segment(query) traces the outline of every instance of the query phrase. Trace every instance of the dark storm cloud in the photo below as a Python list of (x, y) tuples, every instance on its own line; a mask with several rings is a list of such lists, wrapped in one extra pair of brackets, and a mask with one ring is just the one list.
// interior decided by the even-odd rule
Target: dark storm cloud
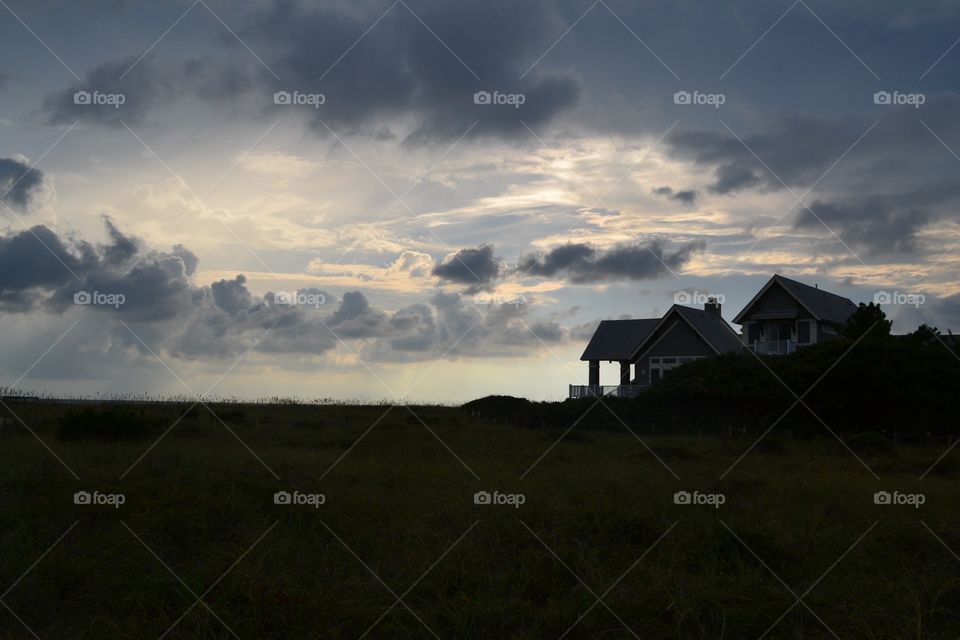
[(494, 248), (490, 245), (483, 245), (477, 248), (468, 248), (460, 250), (434, 267), (432, 274), (447, 282), (465, 285), (468, 293), (474, 293), (490, 287), (496, 280), (500, 271), (500, 262), (494, 255)]
[(141, 61), (133, 72), (127, 73), (139, 56), (131, 56), (124, 59), (102, 63), (87, 72), (81, 81), (62, 90), (49, 94), (44, 100), (41, 110), (49, 124), (71, 124), (76, 121), (85, 123), (121, 127), (121, 121), (131, 124), (142, 123), (149, 110), (161, 102), (170, 100), (176, 95), (174, 77), (169, 70), (146, 59)]
[(672, 188), (668, 186), (664, 186), (653, 189), (652, 194), (663, 197), (689, 205), (693, 205), (698, 195), (697, 191), (691, 189), (679, 190), (676, 191)]
[(75, 294), (97, 292), (123, 295), (126, 301), (118, 311), (132, 318), (146, 317), (157, 318), (172, 317), (191, 304), (194, 292), (187, 282), (188, 270), (186, 263), (196, 264), (196, 258), (181, 247), (176, 253), (147, 252), (139, 255), (137, 243), (117, 230), (110, 221), (105, 220), (109, 241), (103, 244), (94, 244), (75, 238), (63, 238), (44, 225), (0, 238), (0, 310), (25, 312), (43, 307), (61, 312), (73, 305)]
[(39, 289), (52, 289), (62, 287), (72, 278), (71, 271), (85, 271), (90, 261), (90, 248), (83, 247), (79, 255), (71, 253), (57, 235), (44, 226), (40, 225), (17, 234), (0, 238), (0, 309), (11, 311), (30, 311), (37, 302), (37, 294)]
[(607, 250), (599, 250), (586, 244), (568, 244), (554, 249), (544, 254), (534, 254), (524, 257), (516, 267), (516, 273), (521, 276), (528, 275), (545, 277), (564, 276), (574, 283), (593, 283), (623, 280), (640, 280), (661, 277), (683, 267), (695, 253), (704, 251), (704, 242), (693, 242), (682, 245), (671, 252), (665, 249), (659, 241), (652, 242), (616, 246)]
[[(508, 134), (524, 131), (522, 120), (532, 126), (543, 123), (574, 102), (579, 88), (570, 76), (533, 72), (521, 81), (522, 63), (532, 60), (549, 44), (550, 27), (563, 29), (550, 3), (539, 0), (517, 3), (505, 0), (457, 2), (431, 1), (395, 5), (356, 47), (350, 48), (384, 11), (384, 4), (370, 2), (339, 6), (309, 6), (305, 3), (276, 3), (243, 33), (268, 51), (269, 64), (282, 80), (275, 85), (275, 90), (323, 92), (328, 100), (320, 109), (300, 109), (314, 129), (326, 136), (325, 123), (350, 129), (377, 129), (386, 117), (415, 114), (418, 119), (409, 141), (459, 137), (471, 123), (479, 120), (478, 133)], [(524, 94), (523, 105), (474, 104), (474, 93)]]
[(952, 93), (928, 94), (921, 111), (908, 106), (892, 107), (871, 117), (864, 115), (838, 117), (790, 114), (769, 119), (753, 130), (729, 131), (725, 129), (680, 131), (666, 138), (672, 156), (713, 172), (714, 179), (708, 188), (714, 194), (732, 194), (749, 189), (763, 192), (783, 190), (788, 187), (802, 192), (827, 173), (833, 182), (858, 170), (855, 179), (874, 182), (874, 187), (883, 186), (890, 177), (924, 178), (930, 171), (919, 160), (932, 159), (943, 162), (947, 153), (923, 123), (950, 145), (960, 137), (960, 124), (955, 115), (960, 106), (960, 95)]
[[(120, 347), (149, 355), (140, 338), (154, 349), (185, 360), (235, 357), (251, 349), (266, 355), (319, 356), (337, 347), (342, 341), (350, 352), (358, 349), (384, 359), (413, 360), (432, 358), (450, 348), (455, 353), (488, 356), (520, 353), (567, 338), (565, 329), (553, 321), (523, 320), (530, 311), (526, 306), (511, 304), (472, 304), (458, 294), (437, 294), (427, 304), (415, 303), (392, 312), (375, 307), (361, 291), (346, 291), (339, 300), (327, 292), (312, 288), (280, 293), (269, 292), (262, 297), (249, 292), (245, 275), (221, 279), (207, 286), (196, 286), (189, 277), (197, 270), (197, 257), (180, 244), (167, 253), (145, 249), (142, 242), (124, 234), (105, 218), (106, 242), (94, 244), (72, 236), (61, 236), (42, 225), (0, 239), (0, 313), (52, 312), (64, 313), (71, 309), (98, 314), (105, 326), (116, 326), (105, 349)], [(123, 296), (120, 305), (89, 303), (89, 294)], [(136, 337), (123, 326), (113, 320), (128, 322)], [(77, 295), (87, 293), (86, 302)]]
[(908, 106), (887, 108), (874, 119), (866, 116), (828, 117), (804, 115), (789, 115), (776, 118), (752, 133), (740, 132), (740, 141), (732, 132), (697, 130), (678, 133), (667, 139), (672, 155), (712, 172), (713, 178), (707, 189), (713, 193), (731, 195), (744, 191), (769, 192), (789, 189), (798, 197), (815, 184), (815, 192), (792, 212), (794, 228), (821, 233), (826, 242), (835, 241), (821, 220), (855, 251), (874, 256), (924, 252), (920, 233), (954, 216), (960, 195), (954, 179), (950, 149), (960, 142), (960, 122), (955, 115), (960, 107), (960, 95), (945, 92), (928, 94), (921, 110)]
[(138, 61), (139, 55), (102, 63), (85, 74), (82, 80), (64, 89), (47, 95), (43, 102), (41, 112), (49, 124), (71, 124), (77, 121), (88, 124), (118, 127), (143, 123), (151, 110), (188, 96), (194, 96), (215, 104), (218, 108), (226, 101), (233, 100), (250, 89), (253, 79), (246, 62), (208, 57), (181, 60), (157, 57), (152, 54)]
[(249, 309), (252, 305), (252, 296), (245, 287), (246, 277), (240, 273), (232, 280), (221, 280), (210, 285), (216, 306), (230, 314), (235, 314)]
[(809, 186), (867, 129), (871, 121), (859, 118), (825, 119), (802, 115), (792, 115), (783, 118), (767, 131), (740, 135), (741, 141), (727, 130), (704, 130), (682, 131), (670, 136), (668, 142), (673, 155), (714, 171), (714, 180), (708, 187), (710, 192), (718, 194), (731, 194), (748, 189), (763, 191), (776, 191), (784, 188), (784, 183), (790, 187)]
[[(523, 122), (533, 127), (544, 123), (575, 102), (580, 88), (571, 76), (535, 69), (521, 81), (522, 63), (532, 60), (549, 45), (546, 26), (563, 29), (553, 6), (541, 0), (518, 4), (505, 1), (454, 3), (437, 1), (396, 5), (384, 16), (384, 6), (375, 2), (319, 6), (296, 2), (278, 2), (243, 19), (248, 25), (237, 30), (254, 47), (270, 69), (255, 63), (244, 47), (230, 47), (201, 58), (178, 58), (157, 51), (133, 66), (139, 54), (101, 64), (86, 73), (82, 81), (46, 97), (42, 110), (48, 122), (62, 125), (76, 121), (111, 126), (142, 123), (151, 109), (184, 97), (196, 97), (221, 107), (225, 103), (260, 116), (268, 110), (271, 117), (301, 117), (314, 132), (327, 137), (329, 125), (343, 132), (388, 135), (392, 123), (414, 121), (404, 134), (409, 143), (461, 137), (475, 123), (474, 134), (507, 135), (526, 132)], [(325, 95), (321, 106), (274, 103), (275, 92)], [(77, 104), (78, 91), (86, 95), (123, 95), (124, 104)], [(476, 104), (476, 92), (489, 92), (491, 102)], [(523, 96), (506, 104), (496, 104), (498, 96)], [(359, 41), (376, 20), (376, 27)]]
[(931, 221), (930, 211), (915, 208), (901, 209), (893, 205), (889, 199), (878, 197), (848, 199), (841, 202), (816, 201), (800, 213), (795, 224), (795, 228), (825, 230), (824, 225), (839, 235), (842, 240), (856, 250), (863, 250), (870, 254), (893, 252), (897, 253), (912, 252), (919, 249), (916, 232)]
[(824, 224), (836, 233), (853, 248), (863, 250), (870, 254), (915, 252), (923, 248), (917, 236), (918, 232), (928, 225), (955, 210), (960, 201), (960, 185), (953, 183), (942, 183), (893, 194), (854, 196), (832, 200), (818, 200), (799, 212), (795, 224), (797, 229), (823, 229)]
[(10, 158), (0, 158), (0, 201), (19, 208), (26, 208), (37, 191), (43, 184), (43, 173), (18, 160)]

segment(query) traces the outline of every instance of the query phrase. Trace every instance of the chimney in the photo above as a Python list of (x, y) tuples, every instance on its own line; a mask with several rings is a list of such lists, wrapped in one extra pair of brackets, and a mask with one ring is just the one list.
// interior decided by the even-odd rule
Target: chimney
[(717, 301), (717, 299), (713, 297), (709, 297), (704, 306), (704, 310), (709, 313), (713, 316), (719, 318), (721, 317), (721, 303)]

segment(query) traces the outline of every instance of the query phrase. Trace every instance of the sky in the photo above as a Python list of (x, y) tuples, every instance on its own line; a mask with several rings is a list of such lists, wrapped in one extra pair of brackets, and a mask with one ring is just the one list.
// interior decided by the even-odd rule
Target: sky
[[(960, 80), (960, 5), (954, 2), (595, 0), (449, 2), (442, 0), (186, 0), (69, 2), (64, 0), (0, 0), (0, 385), (58, 395), (130, 394), (458, 402), (494, 393), (557, 400), (588, 377), (579, 355), (600, 319), (658, 317), (678, 300), (700, 304), (708, 294), (721, 297), (724, 318), (732, 318), (775, 272), (866, 303), (887, 294), (894, 333), (910, 332), (920, 323), (960, 331)], [(602, 367), (602, 382), (615, 383), (616, 363)]]

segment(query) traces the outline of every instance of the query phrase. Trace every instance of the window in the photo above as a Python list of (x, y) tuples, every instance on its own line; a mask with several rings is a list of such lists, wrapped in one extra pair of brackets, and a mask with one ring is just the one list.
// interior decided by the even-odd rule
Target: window
[(810, 320), (799, 320), (797, 324), (797, 340), (798, 344), (810, 344)]
[(750, 344), (760, 340), (760, 325), (756, 322), (747, 322), (747, 342)]

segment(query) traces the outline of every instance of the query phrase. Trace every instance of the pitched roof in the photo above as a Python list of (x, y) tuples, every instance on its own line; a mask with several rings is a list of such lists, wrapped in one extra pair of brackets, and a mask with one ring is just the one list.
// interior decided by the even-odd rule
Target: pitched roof
[(608, 320), (601, 321), (580, 359), (585, 360), (628, 360), (635, 351), (636, 347), (641, 343), (659, 322), (658, 318), (648, 319)]
[(841, 325), (846, 324), (850, 316), (858, 307), (849, 299), (809, 285), (775, 274), (734, 319), (735, 323), (741, 324), (741, 320), (753, 306), (767, 291), (775, 283), (781, 285), (794, 299), (818, 320), (825, 321)]
[(675, 314), (679, 316), (718, 354), (741, 351), (743, 347), (740, 337), (726, 321), (721, 317), (705, 310), (688, 307), (674, 304), (658, 322), (656, 326), (636, 348), (633, 353), (633, 359), (638, 356), (647, 345), (655, 330), (665, 323)]
[(731, 326), (722, 318), (702, 309), (676, 305), (676, 309), (707, 342), (713, 348), (719, 353), (725, 353), (735, 351), (740, 351), (743, 347), (741, 337), (737, 335)]

